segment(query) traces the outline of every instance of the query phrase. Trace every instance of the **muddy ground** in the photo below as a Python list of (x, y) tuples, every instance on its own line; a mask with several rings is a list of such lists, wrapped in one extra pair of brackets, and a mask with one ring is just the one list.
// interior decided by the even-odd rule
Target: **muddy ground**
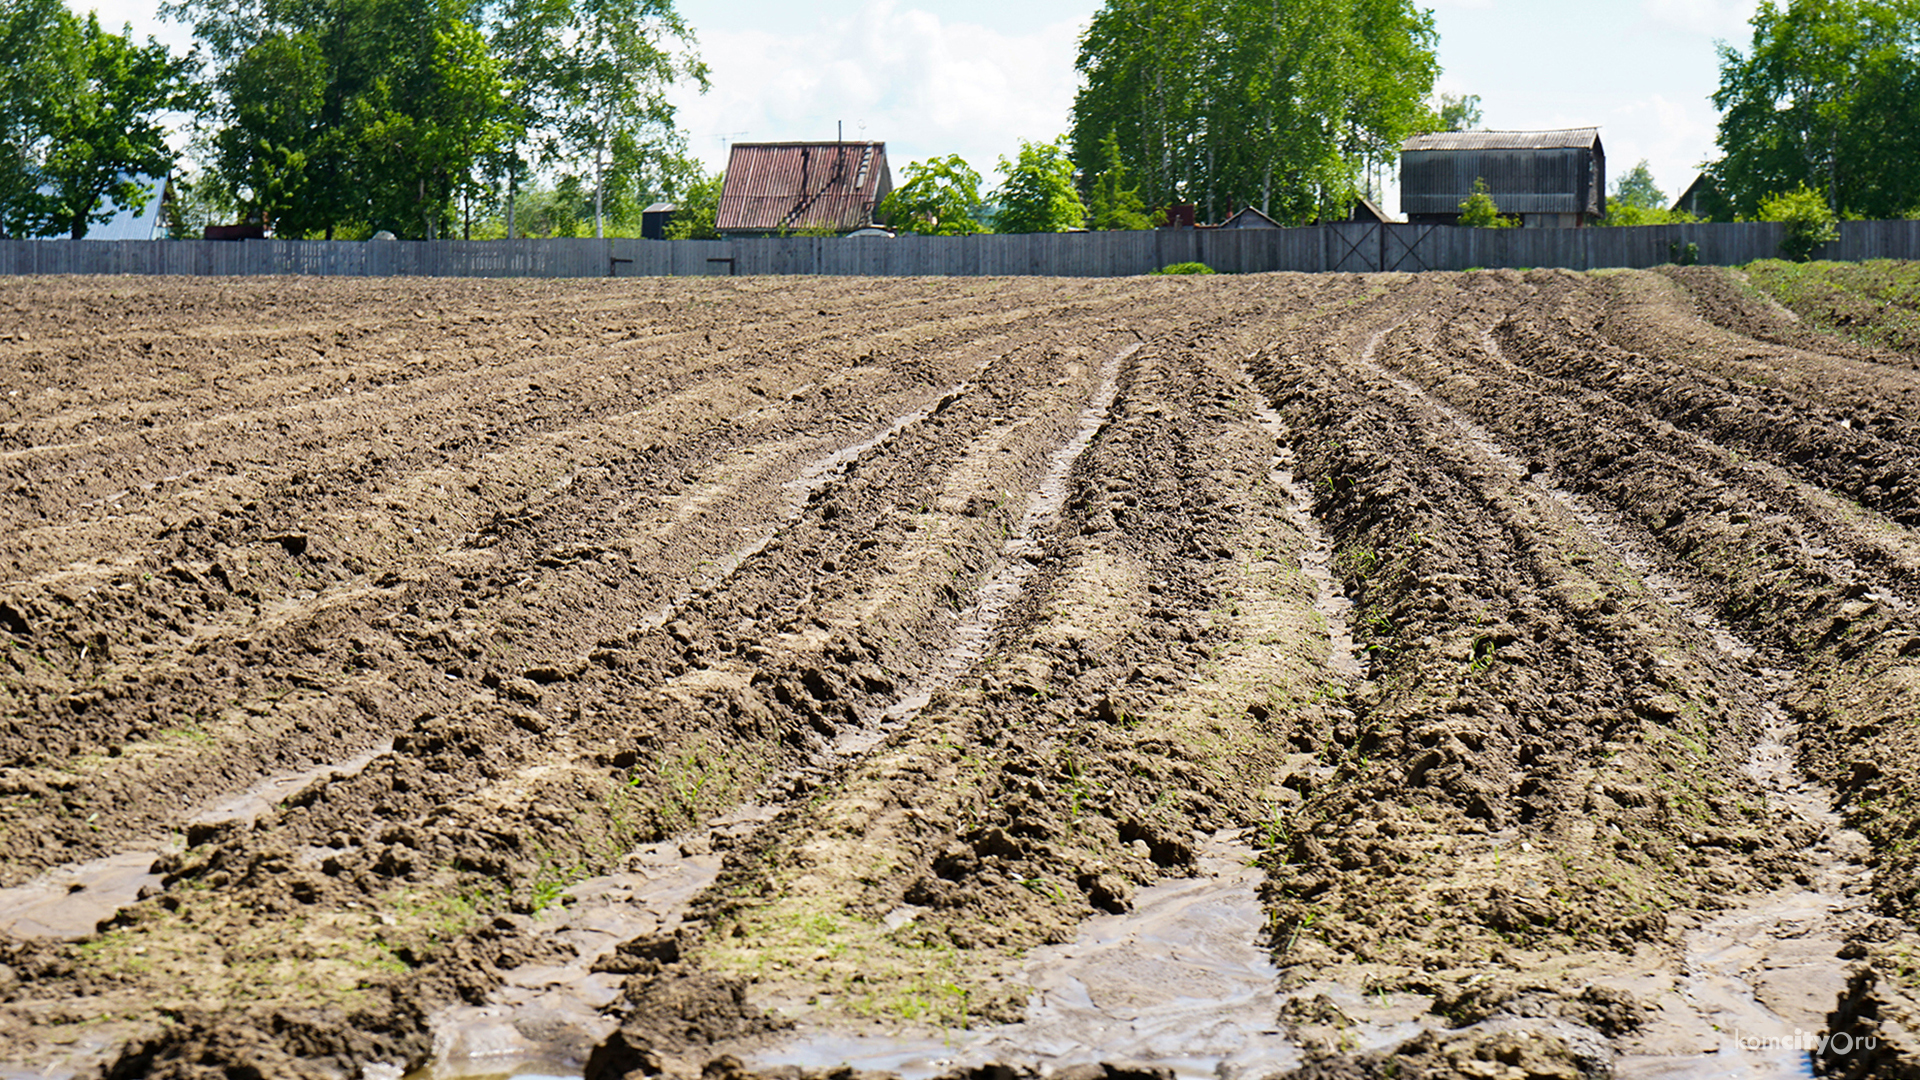
[[(1646, 272), (944, 281), (761, 279), (572, 282), (4, 279), (0, 299), (0, 1077), (381, 1077), (534, 1071), (604, 1077), (765, 1072), (826, 1037), (913, 1039), (1034, 1021), (1037, 959), (1088, 949), (1088, 931), (1231, 877), (1265, 985), (1263, 1047), (1221, 1076), (1646, 1076), (1739, 1056), (1738, 1040), (1813, 1033), (1815, 1066), (1837, 1076), (1920, 1075), (1920, 735), (1920, 356), (1801, 322), (1734, 271)], [(1084, 1078), (1202, 1068), (1165, 1046)], [(986, 1055), (1017, 1071), (1052, 1066), (1030, 1038)], [(572, 994), (578, 1014), (533, 1011), (532, 994)]]

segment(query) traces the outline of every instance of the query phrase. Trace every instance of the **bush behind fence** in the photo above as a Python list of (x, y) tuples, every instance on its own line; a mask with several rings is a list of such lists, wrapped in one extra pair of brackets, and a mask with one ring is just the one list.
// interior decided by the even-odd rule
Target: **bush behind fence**
[[(1653, 266), (1677, 260), (1689, 247), (1703, 264), (1736, 265), (1778, 255), (1784, 227), (1770, 222), (1572, 229), (1468, 229), (1442, 226), (1342, 224), (1279, 230), (1180, 230), (945, 237), (856, 238), (816, 237), (691, 241), (562, 239), (499, 241), (372, 242), (308, 241), (0, 241), (0, 274), (131, 274), (209, 276), (305, 275), (336, 276), (549, 277), (764, 275), (979, 276), (985, 275), (1124, 276), (1183, 262), (1202, 262), (1221, 272), (1361, 272), (1556, 267), (1578, 270)], [(1853, 262), (1876, 258), (1920, 259), (1920, 221), (1843, 222), (1840, 239), (1818, 250), (1814, 257)]]

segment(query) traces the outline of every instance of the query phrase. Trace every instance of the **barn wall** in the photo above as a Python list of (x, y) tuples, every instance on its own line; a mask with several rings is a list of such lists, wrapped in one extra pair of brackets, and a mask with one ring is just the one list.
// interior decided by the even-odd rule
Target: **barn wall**
[[(1173, 230), (997, 236), (866, 238), (800, 237), (721, 241), (592, 240), (584, 239), (352, 243), (319, 241), (0, 241), (0, 274), (115, 274), (213, 276), (303, 275), (332, 276), (556, 277), (755, 275), (977, 276), (984, 275), (1115, 276), (1139, 274), (1179, 262), (1202, 262), (1222, 272), (1361, 272), (1553, 267), (1576, 269), (1653, 266), (1673, 261), (1692, 243), (1703, 264), (1734, 265), (1777, 256), (1784, 227), (1768, 223), (1667, 225), (1632, 228), (1528, 229), (1466, 229), (1444, 226), (1340, 223), (1297, 229)], [(1920, 221), (1842, 222), (1840, 239), (1818, 251), (1818, 257), (1848, 261), (1883, 258), (1920, 259)]]

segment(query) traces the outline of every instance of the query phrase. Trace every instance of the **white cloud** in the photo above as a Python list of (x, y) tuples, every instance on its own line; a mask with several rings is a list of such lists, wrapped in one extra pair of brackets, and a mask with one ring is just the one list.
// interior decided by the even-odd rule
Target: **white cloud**
[(702, 52), (712, 66), (712, 92), (702, 96), (685, 89), (675, 97), (694, 152), (716, 170), (724, 164), (726, 144), (733, 141), (825, 140), (834, 138), (836, 122), (844, 121), (846, 138), (885, 141), (895, 173), (908, 161), (958, 152), (985, 175), (999, 156), (1014, 156), (1020, 139), (1046, 140), (1066, 131), (1077, 78), (1073, 66), (1081, 23), (1062, 21), (1015, 31), (999, 30), (883, 0), (868, 0), (854, 13), (822, 16), (809, 30), (794, 34), (715, 26), (701, 31)]
[(1702, 163), (1720, 155), (1715, 142), (1719, 114), (1706, 102), (1675, 101), (1657, 94), (1614, 107), (1608, 112), (1603, 134), (1607, 151), (1609, 184), (1644, 158), (1670, 200), (1676, 197), (1694, 180)]

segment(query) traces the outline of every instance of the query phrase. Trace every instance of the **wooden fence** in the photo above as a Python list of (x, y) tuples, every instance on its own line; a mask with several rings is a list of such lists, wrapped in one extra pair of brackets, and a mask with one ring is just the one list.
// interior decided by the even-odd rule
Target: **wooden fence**
[[(556, 239), (550, 240), (405, 242), (249, 241), (0, 241), (0, 274), (156, 274), (206, 276), (307, 275), (356, 276), (555, 277), (753, 275), (979, 276), (983, 275), (1118, 276), (1142, 273), (1178, 262), (1202, 262), (1221, 272), (1361, 272), (1553, 267), (1576, 269), (1652, 266), (1674, 261), (1691, 243), (1701, 264), (1736, 265), (1778, 255), (1783, 227), (1765, 222), (1578, 229), (1465, 229), (1445, 226), (1344, 224), (1279, 230), (1179, 230), (950, 237), (800, 237), (706, 241)], [(1920, 259), (1920, 221), (1843, 222), (1840, 238), (1815, 254), (1848, 262), (1876, 258)]]

